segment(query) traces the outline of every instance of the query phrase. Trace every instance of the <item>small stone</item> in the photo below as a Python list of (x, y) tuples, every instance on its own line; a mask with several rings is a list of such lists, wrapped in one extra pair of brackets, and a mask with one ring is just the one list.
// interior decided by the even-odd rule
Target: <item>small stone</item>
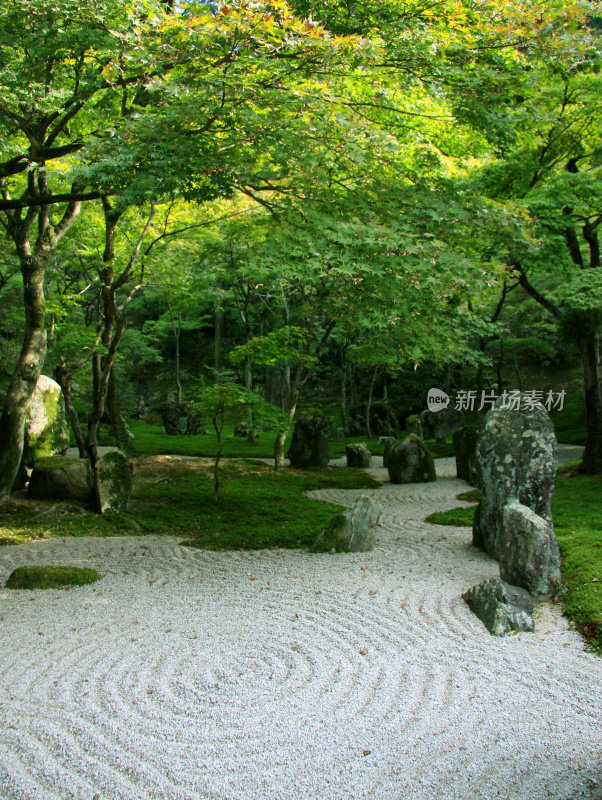
[(473, 612), (493, 635), (502, 636), (512, 631), (525, 631), (532, 632), (535, 628), (532, 616), (533, 610), (533, 600), (527, 591), (519, 587), (512, 586), (497, 578), (491, 578), (463, 593), (463, 598)]

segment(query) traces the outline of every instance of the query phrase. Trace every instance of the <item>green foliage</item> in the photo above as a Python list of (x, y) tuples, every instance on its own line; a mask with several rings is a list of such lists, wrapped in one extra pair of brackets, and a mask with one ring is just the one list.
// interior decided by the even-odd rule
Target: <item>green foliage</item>
[(101, 576), (93, 569), (65, 566), (22, 566), (13, 570), (6, 582), (6, 588), (13, 589), (39, 589), (62, 588), (69, 586), (78, 586), (87, 584), (97, 581)]

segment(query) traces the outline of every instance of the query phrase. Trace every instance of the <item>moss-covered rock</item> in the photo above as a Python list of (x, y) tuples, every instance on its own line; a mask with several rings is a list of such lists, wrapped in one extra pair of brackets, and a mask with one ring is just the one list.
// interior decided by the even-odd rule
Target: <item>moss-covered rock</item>
[(436, 473), (433, 459), (422, 440), (414, 434), (410, 434), (407, 438), (395, 446), (389, 455), (387, 468), (391, 482), (398, 484), (430, 482), (436, 480)]
[(476, 486), (477, 481), (476, 468), (476, 449), (479, 429), (477, 425), (467, 425), (454, 431), (453, 436), (453, 444), (456, 462), (456, 471), (457, 477), (465, 480), (473, 486)]
[(121, 512), (126, 511), (129, 505), (132, 483), (132, 464), (124, 453), (118, 450), (112, 450), (99, 459), (96, 466), (94, 480), (95, 489), (98, 506), (98, 510), (103, 513), (109, 509)]
[(382, 506), (367, 495), (361, 495), (345, 513), (336, 515), (318, 537), (312, 548), (312, 552), (336, 552), (340, 553), (353, 552), (365, 552), (373, 549), (375, 541), (374, 528), (379, 521), (382, 510)]
[(69, 446), (69, 439), (64, 401), (60, 386), (52, 379), (47, 376), (41, 375), (38, 380), (33, 394), (26, 408), (26, 416), (24, 434), (24, 463), (31, 468), (38, 459), (65, 452)]
[(101, 577), (95, 569), (66, 566), (23, 566), (15, 569), (11, 574), (6, 582), (6, 588), (13, 589), (42, 589), (84, 585), (97, 581)]
[(306, 413), (297, 420), (294, 427), (291, 443), (288, 453), (291, 465), (298, 468), (323, 467), (328, 465), (330, 457), (330, 432), (331, 422), (329, 418), (315, 413)]
[(38, 499), (59, 500), (75, 500), (81, 502), (87, 502), (91, 499), (93, 492), (93, 476), (87, 460), (62, 456), (53, 456), (37, 460), (30, 479), (28, 489), (28, 496)]

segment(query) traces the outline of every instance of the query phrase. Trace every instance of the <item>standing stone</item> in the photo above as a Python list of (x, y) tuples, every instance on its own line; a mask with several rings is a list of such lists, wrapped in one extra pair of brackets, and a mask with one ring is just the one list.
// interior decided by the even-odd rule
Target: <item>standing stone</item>
[(389, 476), (392, 483), (400, 484), (429, 482), (436, 481), (436, 475), (434, 462), (423, 441), (411, 433), (407, 438), (395, 446), (388, 457), (388, 466)]
[(524, 588), (535, 596), (547, 597), (562, 591), (560, 564), (560, 554), (552, 525), (527, 507), (516, 501), (505, 506), (503, 514), (503, 525), (499, 545), (500, 576), (504, 581)]
[(51, 378), (40, 374), (34, 392), (27, 405), (25, 418), (23, 462), (27, 467), (32, 467), (37, 459), (51, 456), (60, 453), (65, 453), (69, 446), (69, 439), (64, 400), (60, 386)]
[(387, 468), (390, 454), (395, 447), (398, 443), (398, 440), (394, 437), (382, 437), (379, 439), (379, 443), (384, 445), (383, 456), (383, 467)]
[(52, 500), (73, 500), (84, 503), (89, 501), (93, 493), (93, 483), (91, 469), (87, 460), (62, 456), (54, 456), (46, 458), (38, 459), (33, 469), (28, 488), (28, 496), (32, 498)]
[(543, 406), (537, 402), (526, 410), (521, 402), (521, 409), (501, 408), (501, 397), (486, 415), (484, 425), (478, 437), (476, 458), (477, 484), (482, 499), (476, 510), (473, 529), (473, 544), (484, 549), (495, 558), (499, 558), (499, 542), (503, 524), (503, 514), (504, 506), (516, 500), (531, 509), (546, 521), (551, 523), (551, 503), (558, 460), (556, 438), (552, 423)]
[(486, 627), (493, 635), (502, 636), (512, 631), (527, 631), (532, 632), (535, 628), (532, 616), (533, 610), (533, 601), (528, 592), (521, 588), (512, 586), (497, 578), (490, 578), (464, 593), (463, 598), (476, 616), (483, 621)]
[(291, 444), (287, 455), (290, 460), (291, 466), (300, 468), (317, 467), (321, 468), (328, 465), (330, 458), (330, 419), (319, 415), (304, 414), (295, 423)]
[(327, 527), (317, 538), (312, 548), (312, 552), (365, 552), (373, 549), (375, 541), (374, 527), (378, 524), (382, 510), (382, 506), (367, 495), (361, 495), (349, 509), (333, 518)]
[(371, 461), (371, 454), (365, 443), (358, 443), (354, 444), (346, 444), (346, 452), (347, 466), (365, 468), (370, 467)]
[(118, 450), (111, 450), (98, 460), (95, 471), (94, 478), (95, 491), (99, 510), (101, 514), (108, 510), (125, 511), (129, 504), (132, 482), (132, 464), (124, 453)]
[(456, 462), (456, 471), (457, 477), (465, 480), (473, 486), (477, 486), (476, 459), (476, 449), (479, 427), (475, 425), (467, 425), (453, 432), (453, 444)]

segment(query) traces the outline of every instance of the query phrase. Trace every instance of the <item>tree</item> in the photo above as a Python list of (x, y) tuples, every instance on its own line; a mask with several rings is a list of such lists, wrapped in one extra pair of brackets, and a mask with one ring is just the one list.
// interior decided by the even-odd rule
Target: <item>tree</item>
[(83, 202), (102, 200), (105, 213), (107, 247), (105, 263), (109, 264), (111, 228), (124, 209), (177, 194), (202, 202), (246, 185), (254, 160), (251, 152), (261, 107), (286, 102), (290, 82), (334, 63), (336, 49), (318, 27), (305, 25), (290, 14), (285, 3), (214, 9), (206, 5), (188, 6), (178, 15), (158, 1), (125, 6), (114, 1), (42, 0), (34, 6), (21, 0), (1, 4), (0, 45), (5, 56), (0, 67), (0, 131), (3, 143), (0, 166), (0, 209), (5, 229), (15, 245), (23, 277), (26, 324), (22, 352), (14, 372), (0, 426), (0, 503), (7, 498), (21, 458), (25, 407), (41, 371), (46, 349), (44, 277), (50, 254), (76, 221)]

